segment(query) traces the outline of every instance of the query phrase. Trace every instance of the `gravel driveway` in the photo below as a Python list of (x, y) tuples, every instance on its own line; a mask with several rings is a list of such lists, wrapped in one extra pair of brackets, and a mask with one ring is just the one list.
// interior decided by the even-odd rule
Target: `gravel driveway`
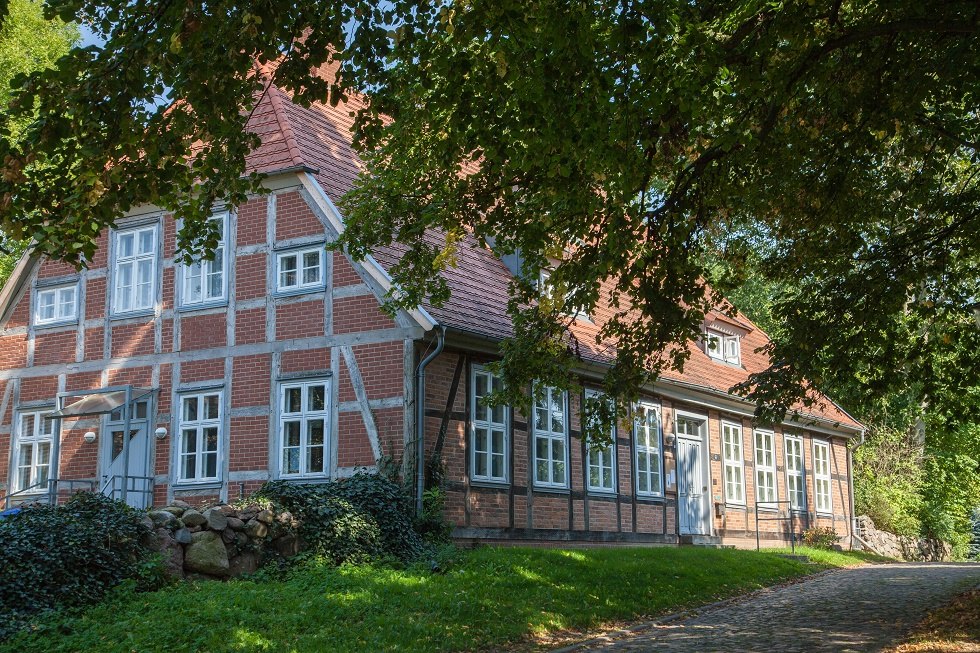
[(593, 641), (574, 650), (619, 652), (668, 651), (680, 653), (713, 651), (724, 652), (806, 653), (876, 651), (895, 643), (933, 607), (943, 603), (959, 592), (980, 584), (980, 564), (960, 563), (907, 563), (903, 564), (871, 565), (823, 574), (796, 584), (759, 592), (746, 599), (704, 611), (688, 618), (653, 626), (627, 637), (610, 641)]

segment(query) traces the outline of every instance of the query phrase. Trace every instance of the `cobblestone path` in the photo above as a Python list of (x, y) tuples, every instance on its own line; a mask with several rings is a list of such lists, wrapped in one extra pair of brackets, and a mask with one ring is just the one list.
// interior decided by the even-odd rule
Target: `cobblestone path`
[(877, 651), (896, 642), (932, 608), (943, 603), (958, 592), (980, 584), (980, 564), (938, 563), (909, 564), (867, 566), (837, 571), (795, 584), (758, 593), (748, 599), (705, 611), (689, 618), (654, 626), (626, 638), (607, 642), (594, 642), (579, 650), (616, 652), (669, 651), (678, 653), (723, 652), (808, 653)]

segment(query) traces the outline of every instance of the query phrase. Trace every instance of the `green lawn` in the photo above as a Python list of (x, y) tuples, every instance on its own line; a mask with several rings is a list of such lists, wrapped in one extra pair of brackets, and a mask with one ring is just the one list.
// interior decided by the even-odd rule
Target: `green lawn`
[(692, 548), (618, 548), (570, 550), (483, 548), (458, 554), (446, 573), (436, 575), (420, 569), (399, 570), (367, 567), (332, 568), (311, 563), (279, 580), (182, 583), (151, 594), (122, 594), (75, 617), (44, 621), (37, 632), (19, 637), (0, 647), (0, 653), (31, 651), (301, 651), (433, 651), (529, 649), (551, 634), (568, 630), (581, 631), (644, 618), (710, 602), (826, 568), (860, 563), (862, 559), (848, 555), (829, 556), (818, 565), (790, 561), (776, 553)]

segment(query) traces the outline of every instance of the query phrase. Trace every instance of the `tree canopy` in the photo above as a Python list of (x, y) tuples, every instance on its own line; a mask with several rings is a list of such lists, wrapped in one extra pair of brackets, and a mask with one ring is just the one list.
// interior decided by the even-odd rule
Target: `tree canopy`
[[(180, 242), (188, 252), (210, 239), (205, 218), (216, 199), (237, 203), (260, 182), (245, 173), (245, 157), (257, 140), (244, 129), (250, 110), (272, 80), (301, 102), (335, 102), (346, 93), (366, 92), (371, 100), (358, 117), (355, 143), (368, 169), (342, 204), (348, 224), (340, 244), (359, 257), (378, 244), (399, 241), (408, 251), (392, 272), (399, 289), (392, 306), (444, 300), (448, 291), (437, 274), (467, 231), (504, 253), (521, 250), (526, 274), (514, 282), (511, 307), (518, 335), (505, 344), (501, 366), (508, 388), (525, 388), (534, 378), (562, 384), (576, 354), (563, 338), (569, 316), (538, 304), (537, 270), (550, 266), (552, 284), (570, 307), (594, 308), (602, 283), (610, 283), (617, 316), (601, 325), (601, 336), (617, 342), (617, 361), (607, 377), (608, 390), (624, 398), (665, 369), (683, 365), (686, 350), (669, 345), (698, 338), (705, 313), (752, 268), (785, 285), (774, 300), (774, 322), (783, 326), (771, 349), (772, 367), (740, 390), (759, 402), (761, 417), (777, 418), (815, 386), (841, 387), (852, 378), (865, 398), (913, 379), (926, 396), (976, 387), (980, 339), (977, 322), (980, 203), (978, 184), (980, 29), (976, 2), (820, 2), (623, 0), (617, 3), (496, 0), (453, 2), (327, 0), (208, 2), (49, 0), (50, 13), (89, 25), (106, 42), (65, 55), (56, 69), (19, 77), (9, 118), (30, 120), (26, 129), (0, 137), (0, 226), (19, 237), (34, 237), (44, 252), (79, 264), (92, 253), (97, 234), (131, 206), (152, 202), (186, 219)], [(329, 61), (340, 64), (339, 81), (319, 74)], [(422, 236), (428, 229), (445, 236), (436, 244)]]

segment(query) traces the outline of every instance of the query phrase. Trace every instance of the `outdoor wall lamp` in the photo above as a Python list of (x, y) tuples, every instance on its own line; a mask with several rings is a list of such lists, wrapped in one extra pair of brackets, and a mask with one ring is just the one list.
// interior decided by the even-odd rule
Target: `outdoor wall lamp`
[(674, 433), (666, 433), (664, 436), (664, 442), (666, 446), (673, 446), (675, 439)]
[(97, 437), (96, 433), (93, 431), (88, 431), (84, 433), (83, 438), (85, 442), (90, 444), (95, 442)]
[(155, 437), (158, 439), (164, 439), (168, 434), (168, 430), (164, 427), (158, 427), (154, 432)]

